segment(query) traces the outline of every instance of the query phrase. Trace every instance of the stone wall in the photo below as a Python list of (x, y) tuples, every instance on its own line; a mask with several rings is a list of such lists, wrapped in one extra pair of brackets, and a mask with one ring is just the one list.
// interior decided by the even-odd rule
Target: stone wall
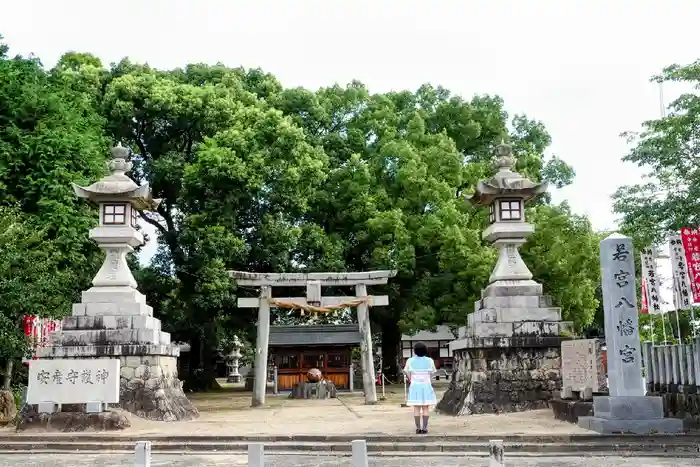
[[(530, 338), (517, 343), (528, 345), (505, 345), (481, 348), (462, 349), (454, 351), (455, 371), (450, 386), (437, 407), (440, 412), (454, 415), (488, 413), (497, 413), (521, 411), (548, 407), (548, 402), (553, 398), (553, 393), (561, 389), (560, 354), (560, 338)], [(513, 344), (510, 339), (503, 339), (503, 343)]]
[(128, 356), (120, 358), (121, 365), (120, 374), (120, 407), (145, 419), (163, 421), (188, 420), (198, 417), (198, 411), (189, 401), (183, 392), (182, 383), (178, 377), (176, 356)]
[(658, 396), (662, 397), (664, 409), (664, 416), (668, 418), (674, 418), (683, 419), (685, 428), (696, 428), (700, 427), (700, 395), (696, 392), (690, 393), (668, 392), (648, 392), (647, 396)]

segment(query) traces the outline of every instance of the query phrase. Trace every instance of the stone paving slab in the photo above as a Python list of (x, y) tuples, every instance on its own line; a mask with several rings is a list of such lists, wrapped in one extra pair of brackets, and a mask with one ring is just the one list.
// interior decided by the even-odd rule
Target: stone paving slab
[[(268, 397), (270, 408), (254, 409), (241, 406), (241, 395), (227, 396), (232, 398), (230, 409), (226, 407), (227, 399), (222, 395), (223, 402), (209, 410), (205, 403), (197, 404), (201, 415), (197, 420), (173, 422), (158, 422), (145, 420), (129, 414), (132, 427), (118, 432), (100, 433), (105, 436), (188, 436), (200, 434), (241, 436), (266, 435), (290, 436), (295, 435), (396, 435), (401, 436), (416, 435), (411, 408), (400, 408), (400, 402), (388, 402), (370, 406), (364, 405), (361, 397), (352, 396), (326, 400), (294, 400), (278, 397)], [(572, 424), (554, 419), (551, 409), (516, 413), (475, 415), (457, 417), (432, 413), (430, 420), (430, 430), (432, 435), (482, 435), (487, 436), (510, 435), (556, 435), (585, 434), (591, 432)], [(8, 427), (0, 429), (0, 436), (22, 436)], [(80, 436), (80, 433), (70, 433), (70, 436)]]
[[(513, 457), (505, 457), (506, 464), (510, 467), (588, 467), (592, 465), (599, 467), (689, 467), (698, 465), (696, 459), (643, 458), (625, 457), (594, 457), (521, 458)], [(35, 454), (30, 456), (24, 455), (0, 455), (0, 467), (133, 467), (133, 455), (47, 455)], [(370, 458), (369, 466), (376, 467), (488, 467), (488, 459), (484, 457), (416, 457), (408, 458), (404, 457), (380, 457)], [(161, 456), (155, 455), (152, 461), (152, 467), (162, 467), (247, 466), (247, 456), (242, 455)], [(310, 456), (266, 456), (266, 467), (351, 467), (350, 457)]]

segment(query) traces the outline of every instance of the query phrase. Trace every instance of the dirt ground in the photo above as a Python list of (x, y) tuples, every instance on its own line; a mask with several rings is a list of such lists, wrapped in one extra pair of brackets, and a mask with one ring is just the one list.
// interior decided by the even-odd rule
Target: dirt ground
[[(283, 395), (267, 395), (265, 408), (250, 408), (251, 393), (229, 388), (214, 392), (190, 394), (190, 399), (201, 412), (198, 420), (178, 422), (156, 422), (141, 419), (133, 415), (128, 415), (133, 427), (120, 432), (102, 434), (114, 436), (157, 435), (229, 435), (233, 436), (258, 435), (343, 435), (366, 434), (409, 435), (414, 433), (414, 428), (411, 409), (401, 407), (404, 397), (403, 386), (386, 387), (386, 398), (375, 405), (365, 405), (362, 393), (340, 394), (337, 399), (319, 400), (292, 400)], [(456, 417), (436, 414), (431, 415), (430, 430), (432, 434), (469, 435), (515, 435), (519, 434), (540, 435), (560, 435), (588, 432), (571, 424), (555, 420), (550, 409), (528, 412), (497, 415), (480, 415)], [(9, 435), (15, 433), (10, 427), (0, 428), (0, 435)]]

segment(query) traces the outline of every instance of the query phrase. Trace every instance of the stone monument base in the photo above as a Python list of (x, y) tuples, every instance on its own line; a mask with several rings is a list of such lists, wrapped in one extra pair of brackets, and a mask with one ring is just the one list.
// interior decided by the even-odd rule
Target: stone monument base
[(176, 352), (180, 350), (171, 345), (124, 345), (64, 346), (44, 347), (39, 350), (42, 358), (120, 358), (120, 396), (118, 406), (142, 418), (157, 421), (191, 420), (199, 417), (199, 412), (186, 397), (182, 387), (183, 382), (178, 379)]
[(87, 413), (83, 410), (73, 407), (64, 406), (61, 412), (51, 413), (38, 413), (37, 406), (27, 405), (17, 418), (16, 431), (66, 432), (105, 431), (118, 431), (131, 427), (131, 423), (125, 414), (119, 410), (110, 410), (99, 413)]
[(439, 412), (454, 415), (466, 415), (486, 413), (503, 413), (548, 408), (554, 392), (558, 390), (561, 384), (560, 365), (560, 345), (563, 338), (557, 337), (519, 337), (472, 338), (464, 339), (464, 346), (460, 349), (454, 349), (455, 371), (452, 382), (435, 409)]
[(578, 425), (583, 428), (603, 434), (614, 434), (623, 433), (638, 434), (683, 433), (683, 420), (671, 418), (664, 418), (663, 401), (661, 397), (647, 396), (600, 396), (593, 399), (593, 417), (579, 417)]
[(336, 398), (337, 394), (337, 390), (333, 382), (328, 380), (322, 380), (317, 382), (299, 382), (293, 387), (289, 398), (296, 399), (321, 399)]
[(177, 359), (173, 356), (129, 356), (120, 358), (121, 363), (120, 394), (120, 407), (142, 418), (158, 421), (192, 420), (199, 416), (199, 412), (186, 397), (177, 373)]
[(581, 417), (589, 417), (593, 415), (593, 405), (592, 401), (569, 400), (557, 399), (555, 398), (550, 401), (550, 405), (553, 411), (555, 419), (571, 423), (576, 424)]

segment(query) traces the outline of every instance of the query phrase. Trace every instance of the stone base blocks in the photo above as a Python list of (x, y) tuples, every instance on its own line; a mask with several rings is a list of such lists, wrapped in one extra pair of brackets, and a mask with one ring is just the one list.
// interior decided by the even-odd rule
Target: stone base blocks
[(683, 421), (678, 419), (664, 417), (663, 401), (661, 397), (647, 396), (598, 396), (593, 398), (593, 410), (594, 416), (579, 417), (578, 426), (603, 434), (616, 434), (620, 433), (639, 434), (670, 434), (683, 432)]
[(62, 331), (53, 333), (50, 337), (50, 345), (39, 349), (38, 358), (120, 358), (120, 407), (142, 418), (165, 421), (188, 420), (198, 417), (198, 411), (185, 396), (178, 376), (177, 363), (180, 348), (170, 343), (170, 334), (161, 330), (160, 320), (153, 317), (152, 307), (146, 305), (144, 295), (130, 287), (95, 287), (83, 293), (83, 301), (73, 305), (73, 315), (63, 319)]
[(542, 286), (532, 281), (498, 281), (491, 284), (482, 292), (482, 299), (475, 303), (476, 311), (468, 317), (468, 326), (459, 329), (459, 338), (449, 344), (455, 360), (455, 373), (452, 383), (437, 407), (438, 411), (455, 415), (466, 415), (482, 413), (497, 413), (546, 408), (556, 391), (561, 390), (561, 342), (567, 338), (561, 335), (571, 329), (572, 323), (561, 321), (561, 309), (552, 306), (552, 298), (542, 294)]

